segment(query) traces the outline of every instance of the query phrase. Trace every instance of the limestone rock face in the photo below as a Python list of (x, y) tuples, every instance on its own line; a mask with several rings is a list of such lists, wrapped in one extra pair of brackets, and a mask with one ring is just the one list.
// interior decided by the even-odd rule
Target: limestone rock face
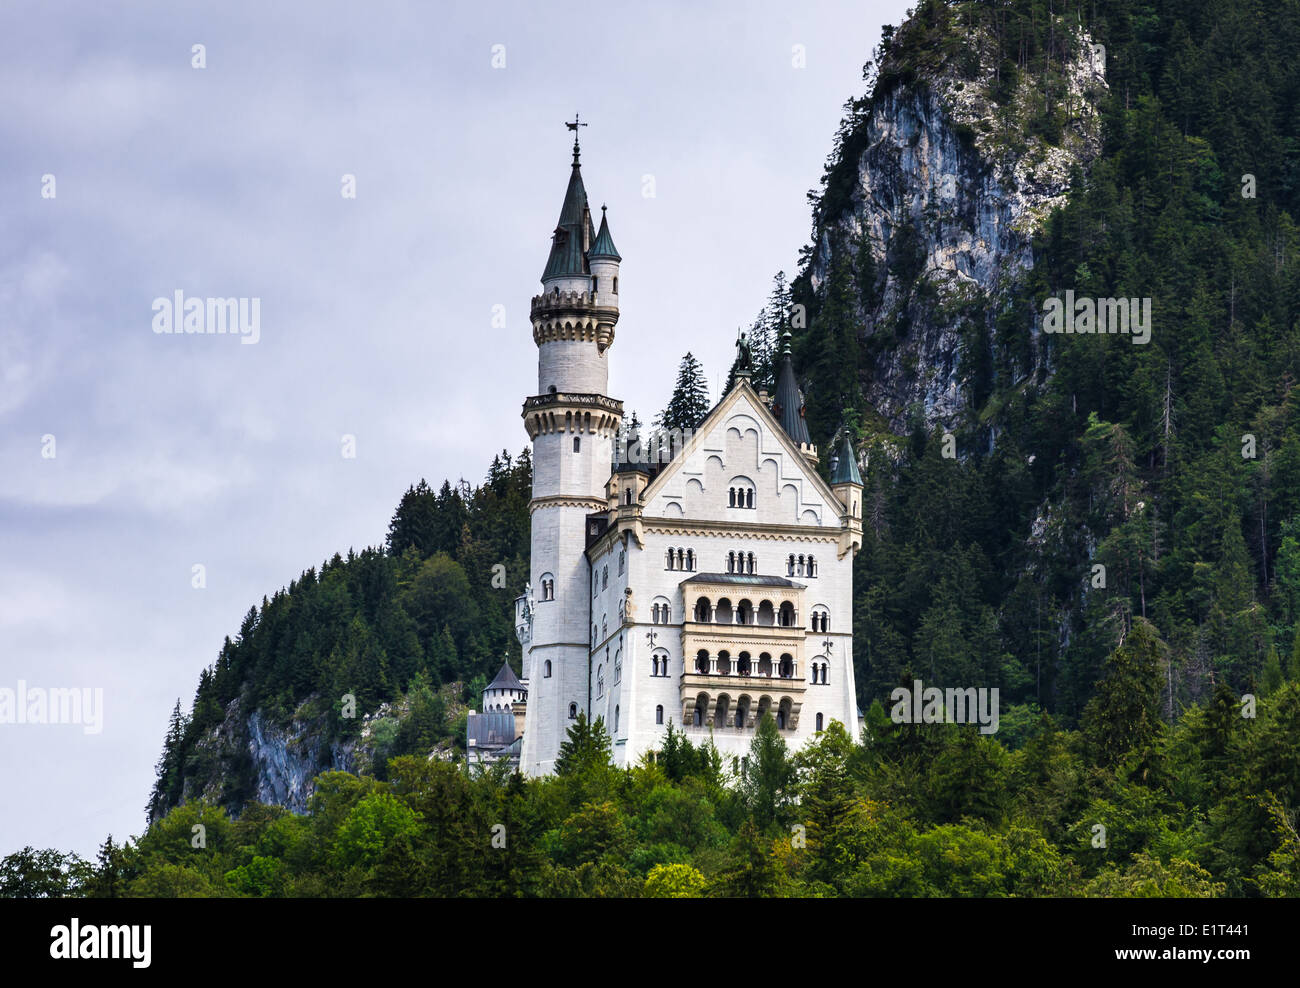
[(847, 208), (815, 218), (815, 244), (807, 267), (813, 289), (822, 289), (838, 250), (870, 250), (874, 284), (860, 284), (860, 340), (872, 356), (861, 383), (874, 408), (899, 432), (920, 414), (928, 427), (953, 424), (970, 406), (959, 363), (964, 325), (984, 330), (975, 339), (991, 340), (995, 313), (989, 303), (1002, 283), (1033, 265), (1031, 238), (1101, 150), (1099, 100), (1106, 88), (1102, 54), (1083, 33), (1069, 40), (1070, 55), (1053, 75), (1053, 105), (1064, 112), (1068, 123), (1048, 139), (1033, 135), (1030, 123), (1045, 100), (1040, 82), (1026, 74), (1000, 106), (992, 100), (996, 63), (988, 39), (973, 37), (979, 68), (902, 71), (887, 60), (851, 150), (857, 151), (856, 180)]

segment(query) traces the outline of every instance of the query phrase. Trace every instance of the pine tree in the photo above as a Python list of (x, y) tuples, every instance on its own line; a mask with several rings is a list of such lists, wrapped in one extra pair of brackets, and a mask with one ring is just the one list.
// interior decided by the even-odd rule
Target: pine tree
[(1114, 766), (1129, 752), (1150, 745), (1161, 731), (1160, 708), (1161, 680), (1160, 669), (1161, 655), (1164, 648), (1153, 625), (1141, 618), (1136, 618), (1126, 639), (1107, 659), (1094, 696), (1085, 707), (1081, 725), (1098, 765)]
[(698, 427), (710, 410), (708, 388), (702, 365), (689, 351), (682, 359), (674, 389), (667, 405), (655, 421), (656, 428), (666, 432), (673, 437), (674, 451), (680, 447), (683, 433), (691, 433)]

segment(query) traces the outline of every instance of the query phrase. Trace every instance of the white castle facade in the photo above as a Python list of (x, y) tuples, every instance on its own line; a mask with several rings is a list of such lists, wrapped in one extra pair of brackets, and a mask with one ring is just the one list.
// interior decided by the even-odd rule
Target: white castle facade
[(745, 373), (692, 434), (656, 462), (620, 436), (623, 404), (607, 395), (608, 372), (619, 314), (619, 261), (605, 216), (595, 231), (582, 180), (576, 138), (571, 174), (539, 294), (532, 300), (531, 319), (539, 356), (538, 392), (524, 402), (523, 419), (533, 445), (530, 590), (517, 603), (517, 630), (523, 646), (526, 699), (520, 766), (527, 775), (550, 773), (567, 731), (580, 714), (605, 721), (616, 764), (629, 765), (660, 746), (670, 722), (699, 744), (710, 737), (724, 755), (747, 755), (759, 720), (768, 713), (793, 749), (836, 720), (856, 738), (858, 723), (852, 656), (852, 564), (861, 543), (862, 481), (847, 436), (832, 455), (829, 484), (816, 470), (818, 452), (809, 438), (787, 344), (772, 401), (753, 390)]

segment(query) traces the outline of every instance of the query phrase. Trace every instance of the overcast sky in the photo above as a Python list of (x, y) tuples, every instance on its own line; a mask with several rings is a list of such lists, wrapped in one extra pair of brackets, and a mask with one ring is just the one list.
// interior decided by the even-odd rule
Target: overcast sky
[[(572, 137), (561, 124), (581, 112), (584, 179), (593, 204), (605, 203), (621, 263), (621, 317), (612, 353), (610, 393), (648, 420), (666, 401), (680, 357), (690, 349), (702, 360), (715, 393), (731, 362), (736, 327), (753, 319), (779, 269), (792, 273), (811, 224), (805, 193), (817, 183), (845, 98), (862, 92), (861, 70), (885, 23), (898, 23), (904, 2), (406, 3), (5, 3), (0, 13), (0, 499), (0, 687), (103, 689), (102, 732), (66, 725), (0, 724), (0, 856), (29, 843), (92, 854), (105, 835), (138, 835), (169, 713), (178, 695), (188, 711), (199, 673), (252, 605), (335, 552), (380, 543), (401, 493), (420, 478), (481, 480), (495, 451), (525, 447), (519, 406), (536, 388), (536, 352), (527, 320), (567, 181)], [(188, 296), (260, 298), (260, 339), (154, 333), (154, 299)], [(347, 174), (356, 176), (356, 199), (340, 194)], [(194, 565), (206, 567), (206, 588), (192, 587)], [(493, 306), (505, 306), (505, 328), (492, 327)], [(355, 459), (343, 457), (343, 436), (355, 436)]]

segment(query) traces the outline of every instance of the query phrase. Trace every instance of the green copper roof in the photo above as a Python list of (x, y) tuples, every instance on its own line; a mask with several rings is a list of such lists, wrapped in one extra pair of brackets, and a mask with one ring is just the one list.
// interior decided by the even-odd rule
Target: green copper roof
[(856, 453), (847, 431), (845, 431), (840, 447), (832, 453), (830, 484), (834, 485), (850, 483), (862, 486), (862, 481), (856, 460)]
[(552, 246), (542, 278), (543, 282), (556, 277), (578, 277), (590, 274), (585, 250), (596, 239), (576, 151), (571, 174), (559, 220), (552, 239)]
[(602, 221), (597, 235), (588, 252), (588, 260), (599, 257), (610, 258), (616, 261), (621, 261), (621, 257), (618, 253), (611, 237), (605, 212), (606, 207), (602, 205)]
[(796, 444), (812, 444), (804, 417), (804, 404), (803, 397), (797, 385), (792, 365), (790, 346), (790, 335), (788, 331), (782, 335), (783, 346), (782, 360), (778, 376), (775, 398), (772, 410), (785, 431)]

